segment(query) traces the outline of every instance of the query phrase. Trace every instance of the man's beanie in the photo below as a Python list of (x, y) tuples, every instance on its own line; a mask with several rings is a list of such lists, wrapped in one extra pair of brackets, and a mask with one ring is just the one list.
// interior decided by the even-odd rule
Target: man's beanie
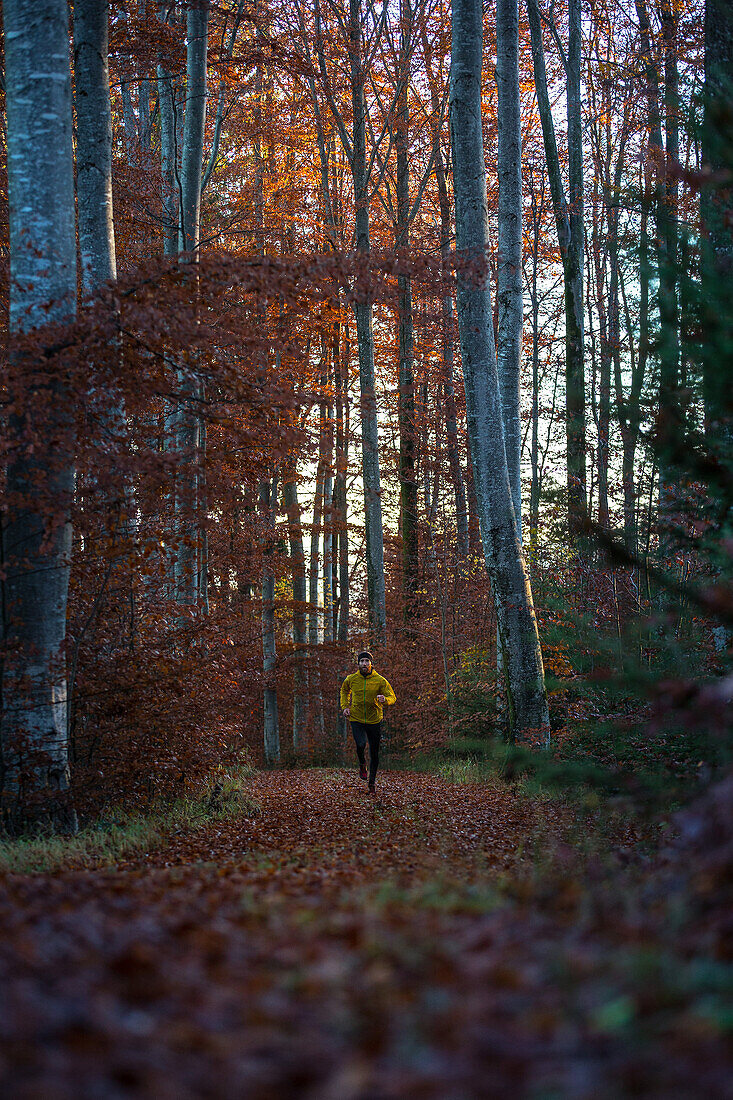
[(359, 661), (363, 658), (367, 658), (372, 663), (372, 654), (368, 651), (363, 651), (358, 654), (357, 660)]

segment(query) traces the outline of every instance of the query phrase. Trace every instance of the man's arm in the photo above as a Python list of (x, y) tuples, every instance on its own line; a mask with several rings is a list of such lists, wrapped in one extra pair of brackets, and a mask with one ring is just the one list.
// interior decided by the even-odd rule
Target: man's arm
[(340, 693), (340, 705), (342, 710), (349, 709), (349, 702), (351, 694), (351, 689), (350, 680), (348, 677), (342, 682)]
[(396, 701), (396, 695), (390, 683), (383, 676), (383, 688), (381, 693), (384, 697), (384, 705), (393, 705)]

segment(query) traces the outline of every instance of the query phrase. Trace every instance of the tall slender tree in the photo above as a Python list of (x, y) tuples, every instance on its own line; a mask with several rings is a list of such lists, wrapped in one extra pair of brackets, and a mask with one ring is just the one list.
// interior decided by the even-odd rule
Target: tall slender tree
[(101, 285), (116, 278), (116, 265), (112, 192), (112, 125), (108, 60), (109, 0), (75, 0), (73, 22), (75, 97), (77, 123), (77, 153), (76, 158), (78, 218), (82, 287), (86, 294), (92, 294)]
[(499, 184), (497, 282), (498, 324), (497, 357), (506, 453), (513, 502), (520, 540), (522, 527), (521, 476), (520, 361), (523, 314), (522, 263), (522, 155), (519, 73), (519, 23), (518, 0), (497, 0), (496, 19), (497, 47), (496, 75), (498, 95), (497, 109), (498, 131), (497, 167)]
[[(315, 1), (315, 59), (322, 89), (327, 101), (351, 171), (354, 193), (356, 250), (363, 261), (367, 262), (371, 252), (370, 233), (370, 177), (376, 151), (367, 156), (367, 127), (368, 117), (366, 86), (368, 61), (365, 57), (366, 39), (372, 49), (384, 30), (384, 15), (374, 15), (374, 24), (366, 34), (360, 0), (349, 0), (348, 13), (338, 10), (338, 22), (347, 52), (352, 121), (351, 134), (335, 97), (327, 65), (325, 44), (327, 39), (320, 3)], [(378, 422), (375, 377), (373, 314), (373, 296), (367, 287), (361, 287), (353, 305), (355, 318), (359, 365), (362, 436), (362, 468), (365, 516), (367, 581), (370, 631), (375, 643), (383, 643), (386, 636), (386, 600)], [(302, 9), (300, 13), (303, 45), (310, 57)]]
[[(176, 450), (186, 459), (179, 465), (176, 488), (176, 510), (178, 521), (178, 547), (175, 568), (176, 596), (179, 604), (193, 606), (206, 594), (206, 562), (201, 515), (204, 505), (203, 497), (204, 425), (199, 411), (203, 395), (195, 354), (192, 361), (178, 371), (178, 406), (175, 416)], [(179, 250), (196, 262), (200, 241), (200, 209), (207, 88), (206, 66), (208, 34), (209, 0), (199, 0), (190, 3), (187, 15), (187, 56), (186, 97), (181, 164), (178, 239)]]
[(453, 0), (450, 94), (458, 274), (457, 312), (466, 397), (468, 428), (484, 557), (493, 585), (506, 679), (509, 727), (512, 737), (549, 741), (549, 721), (541, 651), (528, 574), (522, 554), (507, 464), (494, 340), (491, 295), (487, 277), (489, 232), (481, 105), (483, 10), (480, 0)]
[[(403, 587), (405, 599), (405, 617), (409, 618), (418, 583), (418, 503), (415, 465), (416, 441), (414, 366), (414, 331), (411, 277), (407, 270), (398, 273), (398, 311), (399, 399), (398, 403), (399, 443), (400, 512), (402, 543)], [(395, 241), (397, 249), (406, 257), (409, 253), (411, 210), (409, 148), (410, 124), (409, 86), (413, 35), (413, 10), (410, 0), (401, 0), (397, 80), (399, 85), (394, 130), (396, 153), (396, 222)]]
[(276, 675), (277, 659), (275, 623), (275, 576), (271, 558), (275, 548), (275, 520), (278, 496), (278, 476), (275, 472), (271, 481), (262, 481), (259, 490), (259, 503), (265, 531), (264, 542), (264, 557), (262, 575), (262, 623), (263, 661), (264, 749), (265, 761), (269, 764), (277, 763), (280, 758), (279, 718)]
[[(680, 442), (681, 423), (679, 370), (680, 366), (679, 311), (676, 262), (677, 248), (677, 165), (679, 157), (679, 140), (677, 110), (677, 69), (673, 30), (669, 26), (671, 15), (668, 10), (665, 51), (664, 109), (664, 129), (663, 133), (659, 67), (653, 49), (651, 28), (645, 0), (636, 0), (645, 83), (650, 156), (654, 182), (652, 199), (656, 228), (656, 273), (658, 278), (659, 338), (659, 404), (657, 420), (657, 434), (660, 508), (664, 511), (670, 508), (676, 495), (675, 454)], [(660, 549), (667, 543), (663, 537)]]
[(469, 551), (469, 529), (465, 482), (461, 466), (454, 378), (455, 320), (450, 265), (452, 229), (448, 180), (441, 143), (441, 134), (443, 113), (440, 109), (440, 97), (432, 63), (432, 49), (426, 27), (423, 20), (421, 35), (426, 74), (430, 91), (434, 149), (434, 166), (440, 213), (440, 245), (442, 274), (441, 301), (441, 342), (447, 450), (455, 502), (458, 558), (463, 563), (467, 562)]
[(703, 158), (711, 177), (702, 194), (702, 211), (706, 241), (703, 257), (703, 302), (707, 303), (704, 325), (711, 338), (705, 342), (703, 369), (706, 433), (710, 442), (721, 437), (721, 425), (729, 445), (733, 428), (733, 403), (729, 378), (719, 361), (719, 348), (733, 346), (733, 303), (730, 296), (721, 298), (721, 288), (727, 288), (729, 295), (733, 276), (733, 188), (730, 181), (733, 168), (733, 151), (730, 120), (733, 114), (733, 10), (727, 0), (706, 0), (705, 21)]
[[(38, 331), (37, 351), (14, 352), (14, 384), (9, 399), (15, 410), (5, 423), (10, 455), (6, 473), (7, 512), (3, 526), (3, 628), (5, 648), (2, 681), (2, 815), (5, 826), (15, 834), (40, 823), (62, 831), (74, 831), (77, 825), (69, 788), (65, 654), (66, 612), (71, 556), (70, 508), (74, 484), (72, 396), (53, 349)], [(67, 323), (75, 317), (77, 285), (68, 5), (65, 0), (8, 0), (3, 4), (10, 223), (10, 332), (22, 336), (51, 323)]]
[[(546, 71), (542, 27), (538, 0), (526, 0), (530, 27), (535, 85), (543, 135), (546, 160), (564, 276), (565, 318), (566, 435), (568, 515), (571, 534), (582, 530), (587, 509), (585, 399), (583, 263), (584, 256), (583, 157), (581, 103), (581, 50), (582, 32), (580, 0), (568, 0), (568, 51), (561, 50), (567, 85), (568, 170), (569, 183), (567, 200), (565, 195)], [(551, 20), (556, 42), (560, 45), (559, 35)]]

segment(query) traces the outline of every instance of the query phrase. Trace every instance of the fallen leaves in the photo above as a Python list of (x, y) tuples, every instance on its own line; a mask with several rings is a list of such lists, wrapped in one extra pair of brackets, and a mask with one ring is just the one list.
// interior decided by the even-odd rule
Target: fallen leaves
[[(726, 1095), (731, 1069), (724, 1044), (722, 975), (695, 975), (676, 987), (663, 968), (643, 973), (639, 961), (669, 949), (661, 919), (645, 924), (646, 948), (628, 947), (622, 907), (607, 885), (604, 905), (593, 906), (589, 883), (575, 880), (570, 852), (558, 860), (559, 905), (544, 906), (556, 874), (549, 866), (536, 890), (527, 856), (533, 838), (547, 846), (563, 824), (551, 804), (536, 805), (496, 786), (454, 785), (431, 775), (384, 774), (378, 801), (370, 801), (355, 773), (330, 770), (263, 773), (252, 778), (250, 793), (260, 812), (173, 838), (165, 848), (115, 869), (6, 878), (0, 891), (0, 985), (0, 1081), (4, 1095), (16, 1097), (175, 1097), (330, 1098), (336, 1100), (557, 1095), (573, 1097)], [(501, 890), (499, 881), (524, 883), (522, 890)]]

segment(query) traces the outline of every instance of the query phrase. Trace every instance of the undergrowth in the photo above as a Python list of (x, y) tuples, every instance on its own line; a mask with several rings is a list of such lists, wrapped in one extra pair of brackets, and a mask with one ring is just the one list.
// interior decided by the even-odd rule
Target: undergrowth
[(88, 870), (112, 865), (137, 854), (157, 849), (173, 834), (182, 830), (193, 831), (213, 821), (228, 819), (235, 816), (254, 816), (260, 807), (245, 788), (245, 782), (254, 773), (246, 767), (236, 773), (222, 772), (214, 776), (199, 795), (183, 797), (172, 803), (162, 804), (143, 813), (132, 813), (121, 807), (107, 807), (98, 818), (84, 827), (75, 836), (39, 835), (16, 838), (0, 837), (0, 874), (28, 874), (47, 873), (63, 870)]

